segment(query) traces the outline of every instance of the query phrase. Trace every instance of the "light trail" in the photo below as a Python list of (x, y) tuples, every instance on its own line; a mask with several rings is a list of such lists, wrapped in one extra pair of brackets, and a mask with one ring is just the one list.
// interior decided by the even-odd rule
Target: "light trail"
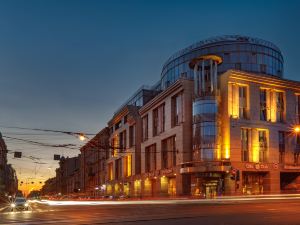
[(300, 199), (300, 194), (294, 194), (292, 195), (275, 195), (255, 196), (247, 197), (249, 196), (228, 197), (224, 197), (209, 199), (190, 199), (156, 200), (135, 200), (123, 201), (125, 200), (117, 201), (111, 201), (107, 200), (101, 201), (102, 200), (96, 201), (82, 201), (62, 200), (64, 201), (56, 200), (31, 200), (30, 202), (49, 205), (52, 206), (71, 206), (78, 205), (76, 206), (85, 205), (91, 205), (89, 206), (96, 205), (129, 205), (162, 204), (177, 204), (200, 203), (206, 203), (204, 204), (210, 203), (214, 204), (214, 203), (237, 202), (255, 201), (268, 200), (291, 200)]

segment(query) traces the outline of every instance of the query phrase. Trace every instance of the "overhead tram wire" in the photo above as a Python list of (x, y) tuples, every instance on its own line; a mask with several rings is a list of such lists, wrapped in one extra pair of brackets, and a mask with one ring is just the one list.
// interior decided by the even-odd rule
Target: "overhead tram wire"
[[(75, 144), (61, 144), (55, 145), (38, 142), (24, 139), (18, 138), (16, 138), (5, 136), (2, 137), (15, 140), (18, 140), (26, 142), (30, 144), (43, 146), (44, 147), (64, 148), (75, 150), (79, 150), (76, 146)], [(108, 148), (109, 149), (117, 151), (120, 153), (126, 153), (124, 152), (132, 153), (136, 153), (132, 151), (128, 152), (126, 148), (117, 146), (105, 145), (100, 145), (96, 143), (90, 142), (89, 147), (97, 147), (102, 149), (97, 149), (97, 151), (102, 152), (106, 152)], [(191, 153), (195, 151), (196, 150), (191, 150), (193, 151), (180, 151), (182, 153)], [(174, 152), (173, 150), (169, 150), (165, 151), (162, 152)], [(241, 149), (239, 148), (232, 148), (232, 147), (229, 149)], [(156, 151), (157, 154), (163, 151)], [(175, 150), (175, 152), (180, 152), (178, 151), (180, 150)], [(142, 154), (145, 151), (141, 151)], [(81, 146), (79, 147), (83, 147), (85, 146)], [(259, 146), (258, 144), (257, 147)]]
[(73, 148), (77, 146), (74, 144), (56, 144), (58, 145), (44, 143), (30, 140), (26, 139), (11, 137), (3, 135), (2, 136), (2, 137), (13, 140), (21, 141), (25, 142), (29, 144), (42, 146), (45, 147), (63, 148), (71, 149), (76, 150), (77, 150), (77, 148)]
[(10, 129), (16, 129), (25, 130), (38, 131), (47, 132), (60, 133), (69, 135), (74, 136), (82, 137), (83, 135), (85, 138), (89, 138), (86, 136), (92, 136), (96, 135), (96, 134), (80, 132), (67, 131), (57, 130), (47, 129), (33, 128), (29, 128), (13, 126), (1, 126), (0, 124), (0, 127)]

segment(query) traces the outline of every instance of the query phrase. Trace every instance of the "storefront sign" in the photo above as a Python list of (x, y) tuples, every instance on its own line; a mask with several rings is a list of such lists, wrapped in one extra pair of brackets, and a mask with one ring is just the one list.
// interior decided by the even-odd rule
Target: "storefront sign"
[(274, 170), (278, 169), (278, 164), (276, 163), (271, 164), (261, 163), (245, 163), (245, 168), (248, 169), (263, 170), (276, 169)]
[(286, 165), (285, 164), (284, 169), (291, 170), (300, 170), (300, 166), (292, 166)]
[(144, 177), (147, 178), (151, 178), (155, 176), (155, 172), (149, 172), (145, 174)]
[(161, 175), (169, 175), (173, 173), (173, 169), (163, 169), (165, 170), (161, 170)]

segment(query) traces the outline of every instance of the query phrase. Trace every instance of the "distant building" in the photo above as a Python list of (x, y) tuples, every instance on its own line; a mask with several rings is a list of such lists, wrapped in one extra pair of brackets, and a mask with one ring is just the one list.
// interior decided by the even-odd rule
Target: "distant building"
[(40, 194), (44, 196), (47, 195), (57, 195), (58, 193), (57, 178), (55, 177), (51, 178), (48, 178), (50, 179), (46, 180), (43, 186), (40, 191)]
[(109, 153), (109, 128), (104, 128), (93, 138), (85, 145), (80, 149), (81, 153), (81, 161), (80, 174), (79, 174), (81, 182), (81, 192), (91, 196), (95, 196), (100, 195), (101, 187), (105, 182), (106, 169), (106, 165), (105, 163)]
[(138, 111), (140, 107), (135, 105), (127, 105), (117, 112), (108, 123), (110, 134), (110, 149), (108, 158), (106, 162), (107, 167), (106, 182), (106, 194), (111, 195), (140, 195), (140, 189), (135, 181), (140, 180), (141, 168), (141, 142), (142, 122)]
[(68, 195), (72, 194), (77, 193), (80, 188), (80, 184), (79, 180), (76, 180), (76, 174), (79, 173), (80, 165), (80, 154), (79, 156), (68, 158), (62, 157), (59, 163), (59, 167), (56, 171), (56, 182), (55, 182), (57, 186), (57, 194), (59, 193), (63, 195)]
[(0, 132), (0, 195), (4, 195), (6, 194), (11, 195), (15, 195), (18, 189), (18, 182), (16, 174), (16, 172), (13, 167), (9, 164), (7, 164), (7, 147), (2, 137), (2, 135)]

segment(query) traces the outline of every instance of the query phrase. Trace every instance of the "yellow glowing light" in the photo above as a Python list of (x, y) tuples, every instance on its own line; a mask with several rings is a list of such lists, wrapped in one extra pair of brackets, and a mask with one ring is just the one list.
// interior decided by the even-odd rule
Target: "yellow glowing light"
[(79, 140), (82, 141), (84, 141), (86, 138), (84, 134), (80, 134), (79, 136)]
[(131, 176), (132, 174), (132, 155), (128, 155), (127, 158), (127, 176)]
[(225, 149), (225, 159), (229, 159), (230, 157), (230, 151), (228, 146), (226, 146)]
[(294, 126), (294, 131), (295, 133), (299, 133), (300, 131), (300, 126), (296, 126), (295, 128)]

